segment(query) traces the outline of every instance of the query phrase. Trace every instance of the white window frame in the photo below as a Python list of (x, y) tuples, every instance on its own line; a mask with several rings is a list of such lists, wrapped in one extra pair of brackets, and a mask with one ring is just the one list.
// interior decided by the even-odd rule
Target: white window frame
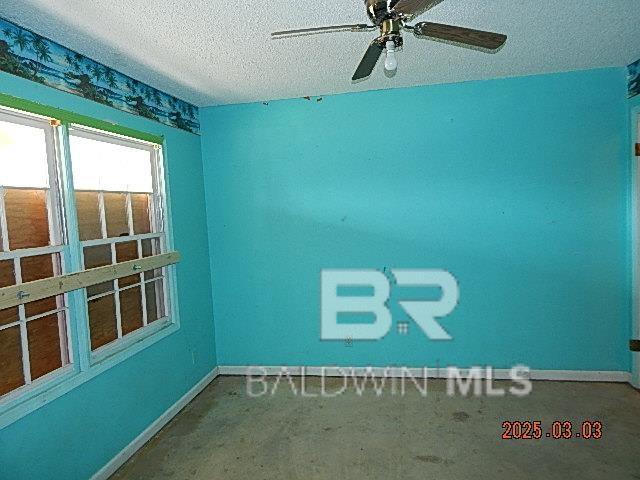
[[(49, 203), (49, 225), (53, 229), (51, 214), (59, 210), (60, 246), (45, 247), (11, 252), (0, 252), (0, 259), (11, 256), (16, 257), (34, 251), (45, 253), (60, 253), (62, 274), (83, 270), (83, 246), (102, 241), (114, 245), (118, 242), (137, 240), (140, 254), (140, 241), (145, 238), (160, 238), (160, 252), (174, 251), (168, 183), (165, 170), (164, 146), (76, 124), (66, 125), (47, 117), (6, 107), (0, 105), (0, 118), (20, 119), (15, 123), (36, 122), (41, 128), (44, 121), (49, 122), (50, 128), (46, 134), (50, 177), (49, 191), (56, 192), (56, 205)], [(154, 211), (151, 221), (161, 228), (162, 232), (80, 242), (74, 192), (69, 139), (70, 131), (80, 135), (140, 148), (151, 149), (153, 156), (154, 195), (160, 196), (156, 202), (160, 211)], [(171, 265), (163, 268), (165, 316), (91, 352), (86, 289), (76, 290), (65, 294), (66, 316), (66, 327), (69, 357), (69, 364), (0, 397), (0, 429), (152, 345), (180, 329), (180, 321), (178, 312), (176, 266)], [(141, 293), (144, 302), (144, 278), (142, 274)], [(0, 225), (5, 233), (7, 225)], [(116, 250), (112, 245), (112, 259)]]

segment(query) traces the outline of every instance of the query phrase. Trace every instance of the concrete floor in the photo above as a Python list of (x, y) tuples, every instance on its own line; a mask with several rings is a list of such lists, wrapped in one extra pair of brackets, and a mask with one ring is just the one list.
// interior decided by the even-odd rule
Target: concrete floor
[[(359, 397), (352, 388), (336, 398), (303, 398), (292, 395), (289, 384), (281, 383), (275, 396), (254, 398), (247, 396), (245, 377), (219, 377), (113, 476), (116, 480), (151, 479), (219, 480), (252, 479), (472, 479), (640, 479), (640, 394), (625, 384), (556, 382), (534, 382), (532, 393), (526, 397), (478, 398), (450, 397), (445, 394), (445, 380), (430, 380), (428, 397), (421, 397), (414, 388), (408, 388), (404, 397), (386, 392), (378, 398), (370, 391)], [(502, 440), (502, 421), (516, 419), (542, 420), (545, 433), (552, 421), (565, 419), (580, 423), (585, 419), (599, 419), (605, 425), (601, 440), (578, 439)], [(308, 392), (319, 392), (319, 379), (308, 379)], [(335, 391), (340, 385), (330, 383), (326, 390)]]

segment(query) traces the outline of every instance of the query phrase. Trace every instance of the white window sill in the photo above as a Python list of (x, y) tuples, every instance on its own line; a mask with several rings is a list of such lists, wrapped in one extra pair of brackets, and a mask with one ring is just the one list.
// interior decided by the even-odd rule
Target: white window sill
[(101, 348), (92, 354), (90, 367), (84, 371), (79, 371), (78, 364), (72, 364), (57, 370), (43, 377), (32, 384), (9, 393), (0, 398), (0, 430), (63, 395), (80, 385), (156, 343), (179, 330), (179, 324), (172, 322), (168, 318), (153, 323), (145, 328), (133, 333), (114, 343)]

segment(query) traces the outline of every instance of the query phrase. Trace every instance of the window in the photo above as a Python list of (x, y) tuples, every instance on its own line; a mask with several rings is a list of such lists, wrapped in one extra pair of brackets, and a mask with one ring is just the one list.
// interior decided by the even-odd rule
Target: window
[[(77, 125), (61, 126), (60, 122), (0, 107), (0, 288), (72, 272), (151, 256), (167, 252), (167, 244), (162, 156), (161, 146)], [(150, 335), (171, 323), (169, 297), (170, 285), (169, 266), (124, 277), (77, 291), (0, 310), (0, 401), (8, 395), (14, 395), (70, 369), (76, 372), (96, 362), (125, 348), (129, 337)], [(74, 362), (71, 346), (76, 339), (78, 347), (79, 362)]]
[[(165, 242), (162, 217), (162, 197), (159, 193), (157, 163), (158, 146), (135, 143), (92, 131), (74, 128), (70, 132), (70, 143), (75, 199), (84, 268), (91, 268), (146, 257), (160, 253)], [(87, 288), (89, 325), (91, 348), (95, 350), (166, 316), (165, 277), (163, 270), (159, 269), (118, 279)]]

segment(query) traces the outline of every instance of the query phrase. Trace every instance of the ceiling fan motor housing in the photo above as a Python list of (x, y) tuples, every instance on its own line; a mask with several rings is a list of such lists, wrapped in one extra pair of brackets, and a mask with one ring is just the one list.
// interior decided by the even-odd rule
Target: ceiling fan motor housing
[(384, 45), (388, 41), (393, 41), (397, 49), (401, 48), (403, 44), (403, 40), (401, 35), (402, 23), (399, 19), (384, 19), (380, 26), (380, 30), (381, 34), (379, 39)]
[(399, 14), (391, 10), (394, 4), (397, 3), (397, 0), (365, 0), (366, 7), (368, 16), (375, 25), (380, 26), (385, 19), (399, 19)]
[(368, 15), (371, 20), (380, 30), (380, 35), (377, 40), (381, 45), (385, 45), (387, 41), (393, 41), (397, 49), (401, 49), (403, 43), (401, 33), (403, 26), (403, 20), (401, 16), (391, 10), (393, 4), (397, 3), (397, 0), (365, 0)]
[(388, 11), (387, 8), (387, 4), (386, 0), (365, 0), (366, 7), (368, 16), (375, 25), (379, 25), (384, 18)]

